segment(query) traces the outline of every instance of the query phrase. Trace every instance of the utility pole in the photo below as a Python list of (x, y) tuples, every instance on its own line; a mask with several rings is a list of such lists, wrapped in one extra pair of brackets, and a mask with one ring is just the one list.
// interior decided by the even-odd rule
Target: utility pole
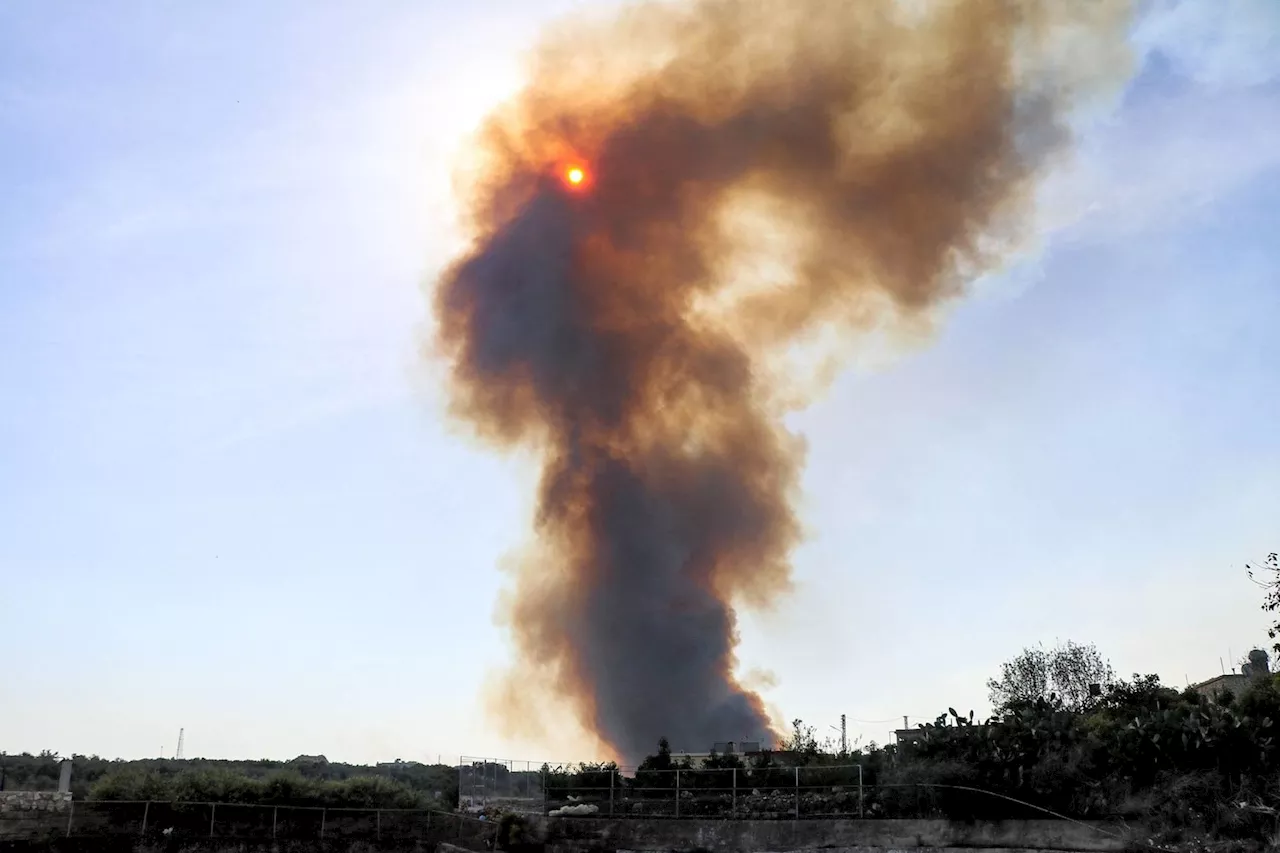
[(848, 755), (847, 731), (846, 724), (846, 715), (842, 713), (841, 718), (840, 732), (841, 730), (841, 753), (843, 757)]

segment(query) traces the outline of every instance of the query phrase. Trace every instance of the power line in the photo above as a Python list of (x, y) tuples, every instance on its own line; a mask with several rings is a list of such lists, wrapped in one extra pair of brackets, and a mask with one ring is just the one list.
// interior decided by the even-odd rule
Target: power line
[(938, 715), (934, 714), (908, 714), (886, 719), (878, 720), (871, 720), (849, 717), (847, 721), (862, 724), (879, 724), (892, 723), (896, 722), (904, 716), (925, 719), (933, 719)]

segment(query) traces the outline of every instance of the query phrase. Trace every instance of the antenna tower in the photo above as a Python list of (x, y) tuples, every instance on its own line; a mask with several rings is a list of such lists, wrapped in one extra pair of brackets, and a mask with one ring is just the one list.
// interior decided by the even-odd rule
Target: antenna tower
[(176, 760), (180, 760), (184, 759), (184, 735), (185, 731), (184, 728), (180, 728), (175, 757)]

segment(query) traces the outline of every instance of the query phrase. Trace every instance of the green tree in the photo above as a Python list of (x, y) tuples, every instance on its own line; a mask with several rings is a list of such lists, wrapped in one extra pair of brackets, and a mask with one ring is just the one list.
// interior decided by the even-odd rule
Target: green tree
[(1025, 649), (1013, 659), (1002, 664), (1000, 677), (988, 680), (989, 698), (997, 714), (1018, 705), (1042, 700), (1058, 702), (1068, 710), (1081, 710), (1094, 699), (1093, 684), (1104, 688), (1116, 682), (1114, 670), (1093, 645), (1068, 641), (1051, 649), (1040, 646)]
[(633, 786), (638, 791), (670, 788), (675, 786), (675, 775), (672, 771), (679, 766), (673, 759), (667, 737), (661, 737), (658, 743), (658, 749), (656, 753), (645, 758), (640, 764), (635, 775)]
[[(1246, 569), (1250, 578), (1265, 589), (1262, 610), (1273, 614), (1280, 610), (1280, 553), (1272, 552), (1257, 564), (1246, 564)], [(1274, 642), (1273, 649), (1280, 655), (1280, 620), (1276, 620), (1268, 631), (1268, 635)]]
[(795, 764), (802, 766), (809, 764), (816, 758), (819, 752), (819, 747), (815, 735), (815, 728), (811, 726), (806, 726), (802, 720), (798, 718), (792, 721), (792, 732), (783, 749), (790, 753)]

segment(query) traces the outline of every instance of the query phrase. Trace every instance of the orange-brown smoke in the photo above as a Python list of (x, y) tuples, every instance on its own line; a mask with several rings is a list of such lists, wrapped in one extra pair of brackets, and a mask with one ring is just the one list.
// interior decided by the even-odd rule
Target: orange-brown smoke
[[(539, 551), (518, 573), (509, 615), (526, 686), (545, 678), (619, 759), (635, 761), (665, 735), (676, 749), (703, 750), (714, 741), (773, 738), (761, 698), (735, 680), (735, 606), (766, 606), (789, 587), (789, 556), (801, 533), (793, 507), (803, 447), (780, 423), (784, 401), (810, 394), (813, 374), (783, 379), (779, 360), (823, 332), (849, 337), (926, 318), (1022, 239), (1035, 178), (1069, 140), (1064, 109), (1125, 73), (1126, 3), (1103, 0), (901, 0), (701, 0), (631, 8), (611, 20), (563, 25), (541, 43), (523, 93), (486, 121), (467, 178), (466, 217), (475, 245), (444, 272), (435, 294), (439, 351), (450, 363), (453, 411), (497, 445), (533, 447), (544, 461), (535, 526)], [(574, 166), (585, 172), (577, 187), (564, 180)]]

